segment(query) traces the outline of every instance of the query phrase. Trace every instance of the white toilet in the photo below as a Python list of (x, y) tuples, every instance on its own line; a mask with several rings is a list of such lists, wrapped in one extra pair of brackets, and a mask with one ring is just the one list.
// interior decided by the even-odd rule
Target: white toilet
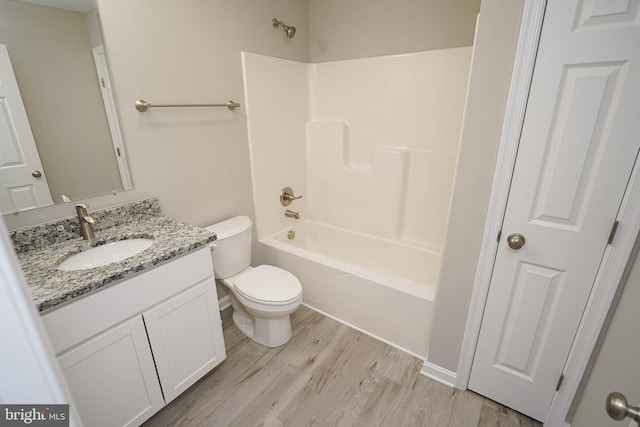
[(233, 309), (233, 321), (242, 332), (254, 341), (269, 347), (277, 347), (286, 343), (291, 337), (292, 332), (289, 315), (298, 308), (302, 300), (302, 288), (298, 279), (291, 273), (275, 266), (263, 265), (256, 267), (250, 267), (252, 244), (251, 219), (245, 216), (238, 216), (206, 227), (207, 230), (215, 232), (218, 238), (212, 245), (212, 255), (215, 277), (227, 286)]

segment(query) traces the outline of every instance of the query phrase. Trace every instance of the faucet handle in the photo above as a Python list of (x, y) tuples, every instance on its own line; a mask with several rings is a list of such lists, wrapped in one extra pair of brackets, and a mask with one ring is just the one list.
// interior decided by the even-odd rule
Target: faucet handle
[(280, 203), (284, 206), (289, 206), (293, 200), (296, 200), (302, 198), (302, 196), (295, 196), (293, 190), (289, 187), (284, 187), (280, 195)]
[(78, 217), (81, 218), (88, 215), (87, 211), (88, 205), (84, 204), (76, 204), (75, 206)]

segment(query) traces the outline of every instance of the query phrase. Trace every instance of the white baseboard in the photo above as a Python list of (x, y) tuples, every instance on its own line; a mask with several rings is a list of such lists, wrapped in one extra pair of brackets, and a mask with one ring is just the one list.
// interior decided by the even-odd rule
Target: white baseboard
[(423, 365), (422, 369), (420, 373), (425, 376), (446, 385), (450, 387), (454, 387), (455, 382), (456, 378), (456, 373), (448, 370), (432, 363), (425, 361)]
[(229, 295), (226, 295), (218, 301), (219, 303), (219, 311), (222, 311), (227, 308), (231, 306), (231, 303)]

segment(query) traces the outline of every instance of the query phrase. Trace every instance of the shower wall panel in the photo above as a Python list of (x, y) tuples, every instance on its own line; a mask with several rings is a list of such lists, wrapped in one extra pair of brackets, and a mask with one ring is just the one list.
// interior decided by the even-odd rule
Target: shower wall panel
[[(341, 123), (344, 128), (342, 145), (333, 149), (340, 159), (334, 159), (329, 168), (333, 173), (309, 174), (310, 215), (313, 219), (383, 237), (402, 239), (439, 252), (443, 241), (463, 113), (471, 56), (471, 46), (410, 54), (321, 63), (310, 66), (310, 124), (308, 159), (311, 171), (321, 169), (322, 158), (316, 158), (323, 150), (323, 144), (334, 144), (335, 140), (320, 141), (314, 133), (320, 124)], [(321, 202), (332, 200), (325, 194), (359, 179), (362, 183), (361, 194), (352, 190), (351, 196), (345, 195), (341, 204), (334, 200), (329, 205)], [(403, 157), (402, 163), (389, 160), (385, 167), (381, 166), (383, 158)], [(332, 171), (339, 160), (343, 166), (340, 172)]]
[[(307, 64), (303, 63), (250, 53), (242, 52), (245, 93), (245, 102), (244, 109), (247, 115), (247, 124), (251, 165), (257, 237), (263, 237), (274, 233), (292, 224), (294, 220), (283, 215), (287, 207), (283, 207), (279, 201), (280, 191), (287, 186), (292, 187), (296, 194), (306, 195), (306, 163), (305, 124), (308, 119), (308, 110)], [(306, 198), (293, 202), (288, 208), (299, 212), (304, 217), (304, 207)]]
[[(263, 238), (294, 224), (296, 220), (283, 216), (286, 208), (296, 211), (304, 218), (384, 238), (400, 240), (437, 253), (441, 250), (448, 213), (471, 56), (471, 47), (466, 47), (410, 54), (311, 64), (307, 64), (243, 52), (246, 106), (258, 237)], [(284, 186), (292, 186), (296, 194), (305, 196), (286, 207), (280, 205), (278, 195)]]
[(348, 229), (390, 239), (401, 239), (402, 223), (405, 214), (407, 179), (409, 168), (409, 150), (405, 148), (388, 147), (380, 146), (375, 148), (370, 166), (365, 168), (352, 166), (346, 155), (349, 144), (346, 123), (321, 123), (315, 122), (307, 124), (308, 164), (308, 210), (314, 220)]

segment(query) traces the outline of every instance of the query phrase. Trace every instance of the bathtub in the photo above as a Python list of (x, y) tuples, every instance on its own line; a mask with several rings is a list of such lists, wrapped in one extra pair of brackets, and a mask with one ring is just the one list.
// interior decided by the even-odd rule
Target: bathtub
[[(303, 287), (303, 304), (311, 308), (419, 358), (424, 358), (427, 352), (433, 312), (435, 291), (440, 265), (440, 255), (433, 251), (404, 242), (382, 239), (338, 228), (312, 221), (300, 221), (293, 226), (259, 241), (258, 248), (259, 263), (276, 265), (289, 271), (298, 277)], [(296, 235), (290, 240), (291, 232)]]

